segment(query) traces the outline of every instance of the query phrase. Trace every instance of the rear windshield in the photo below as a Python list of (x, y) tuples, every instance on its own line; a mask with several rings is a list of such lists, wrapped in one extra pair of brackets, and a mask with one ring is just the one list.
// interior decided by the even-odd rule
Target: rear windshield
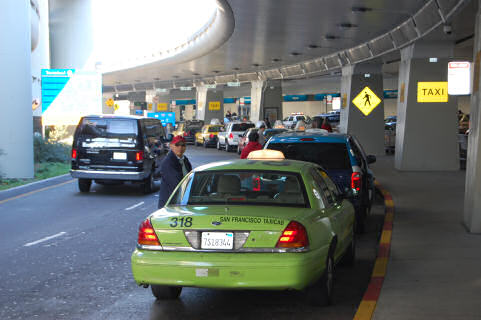
[(250, 128), (256, 127), (254, 123), (236, 123), (238, 124), (233, 124), (231, 132), (232, 131), (242, 131), (242, 132)]
[(309, 203), (307, 199), (301, 177), (295, 173), (280, 172), (250, 171), (221, 171), (199, 172), (193, 174), (190, 178), (189, 182), (182, 185), (170, 201), (169, 205), (195, 205), (218, 204), (239, 204), (283, 206), (304, 207), (309, 207)]
[(134, 147), (135, 145), (138, 133), (137, 121), (134, 119), (128, 119), (84, 118), (80, 126), (78, 133), (84, 147)]
[(287, 159), (306, 161), (316, 163), (322, 166), (325, 170), (347, 169), (351, 169), (351, 166), (347, 148), (345, 143), (311, 143), (307, 142), (305, 143), (270, 143), (267, 148), (281, 151)]
[(209, 127), (208, 132), (220, 132), (221, 127), (217, 126), (218, 127)]

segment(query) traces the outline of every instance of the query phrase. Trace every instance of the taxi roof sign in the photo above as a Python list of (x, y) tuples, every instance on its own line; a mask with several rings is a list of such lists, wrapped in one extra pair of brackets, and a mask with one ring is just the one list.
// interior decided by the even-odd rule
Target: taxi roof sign
[(285, 159), (284, 155), (281, 151), (268, 149), (263, 149), (261, 150), (251, 151), (247, 157), (247, 159), (252, 160), (283, 160)]
[(378, 106), (381, 101), (381, 99), (375, 95), (373, 91), (367, 86), (352, 100), (352, 101), (355, 106), (366, 116), (367, 116)]

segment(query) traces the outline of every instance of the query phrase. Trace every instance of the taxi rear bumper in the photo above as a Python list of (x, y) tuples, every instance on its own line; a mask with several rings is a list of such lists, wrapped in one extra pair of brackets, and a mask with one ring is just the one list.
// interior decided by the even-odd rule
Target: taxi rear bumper
[(145, 284), (211, 288), (279, 290), (290, 289), (301, 290), (319, 278), (324, 271), (325, 266), (323, 262), (327, 257), (327, 247), (320, 250), (298, 253), (246, 253), (180, 252), (153, 251), (136, 249), (132, 255), (131, 259), (133, 276), (138, 285), (147, 285)]

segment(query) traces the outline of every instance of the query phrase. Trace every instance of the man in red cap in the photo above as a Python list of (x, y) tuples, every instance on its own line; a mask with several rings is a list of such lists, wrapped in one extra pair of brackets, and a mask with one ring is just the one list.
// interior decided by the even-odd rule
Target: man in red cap
[(161, 175), (162, 175), (159, 194), (158, 208), (162, 208), (165, 204), (177, 185), (187, 173), (191, 171), (192, 167), (190, 162), (184, 154), (186, 150), (186, 140), (181, 136), (179, 135), (174, 137), (170, 143), (170, 150), (163, 160), (160, 167)]

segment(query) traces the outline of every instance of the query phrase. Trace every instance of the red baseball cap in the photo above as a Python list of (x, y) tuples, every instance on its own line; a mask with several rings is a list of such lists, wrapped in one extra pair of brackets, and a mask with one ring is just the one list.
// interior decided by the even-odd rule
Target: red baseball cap
[(186, 142), (184, 138), (185, 137), (180, 136), (182, 135), (178, 135), (174, 137), (171, 142), (173, 144), (175, 144), (179, 142), (183, 142), (185, 144)]

